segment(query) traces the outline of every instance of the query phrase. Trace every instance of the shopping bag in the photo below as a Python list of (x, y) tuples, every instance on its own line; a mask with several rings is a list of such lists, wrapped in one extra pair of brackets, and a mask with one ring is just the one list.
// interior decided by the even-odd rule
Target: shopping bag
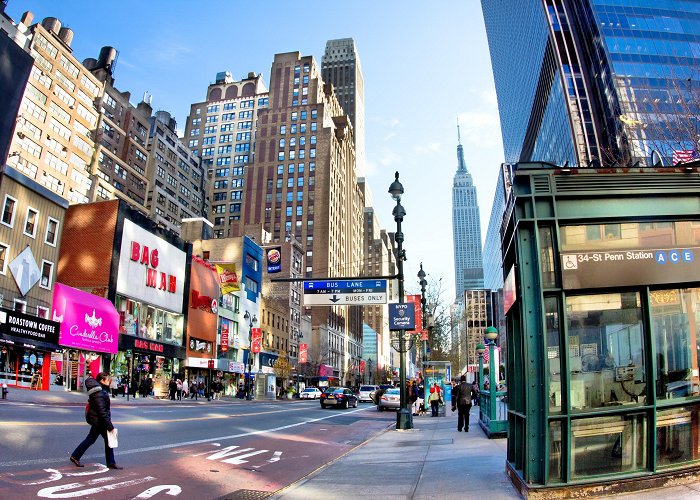
[(107, 431), (107, 436), (108, 446), (111, 448), (117, 448), (118, 446), (118, 430), (119, 429), (115, 428), (111, 431)]

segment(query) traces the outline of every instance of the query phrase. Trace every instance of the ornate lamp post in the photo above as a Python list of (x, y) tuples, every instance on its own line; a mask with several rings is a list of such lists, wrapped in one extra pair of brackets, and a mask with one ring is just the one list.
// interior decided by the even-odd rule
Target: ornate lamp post
[(490, 418), (494, 418), (496, 413), (496, 400), (497, 384), (495, 360), (495, 341), (498, 336), (498, 330), (492, 326), (488, 326), (485, 331), (485, 336), (488, 341), (489, 357), (489, 412)]
[(479, 361), (479, 371), (478, 375), (479, 379), (479, 391), (483, 390), (483, 354), (486, 349), (484, 343), (480, 343), (476, 345), (476, 351)]
[[(425, 332), (429, 320), (426, 308), (427, 301), (425, 295), (427, 284), (426, 275), (421, 262), (420, 265), (420, 269), (417, 275), (421, 289), (422, 326), (421, 336)], [(427, 337), (423, 339), (422, 360), (422, 373), (424, 381), (424, 392), (427, 388), (425, 386), (425, 371), (427, 359), (427, 349), (428, 339)], [(424, 393), (423, 404), (424, 408), (427, 408), (426, 398)], [(430, 315), (430, 319), (432, 322), (432, 315)]]
[[(398, 300), (399, 304), (404, 304), (404, 282), (403, 263), (406, 257), (403, 248), (404, 236), (401, 229), (401, 224), (406, 214), (404, 207), (400, 203), (404, 189), (399, 180), (399, 171), (395, 172), (395, 180), (391, 184), (388, 191), (396, 202), (395, 206), (392, 213), (397, 224), (397, 230), (395, 234), (395, 240), (397, 244), (397, 258)], [(407, 407), (406, 367), (405, 355), (408, 350), (405, 341), (405, 330), (398, 330), (398, 350), (400, 357), (400, 408), (397, 414), (397, 418), (396, 429), (404, 430), (413, 428), (412, 413)]]
[(251, 375), (254, 355), (252, 351), (252, 345), (253, 341), (252, 334), (253, 325), (257, 323), (257, 319), (255, 315), (251, 316), (247, 310), (246, 310), (243, 318), (249, 322), (249, 350), (247, 364), (246, 389), (246, 400), (252, 400), (253, 396), (251, 388)]

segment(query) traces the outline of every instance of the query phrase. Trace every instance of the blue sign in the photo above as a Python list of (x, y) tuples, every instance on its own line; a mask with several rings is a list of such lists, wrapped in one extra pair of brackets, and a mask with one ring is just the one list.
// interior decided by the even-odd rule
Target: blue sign
[(389, 304), (389, 330), (416, 330), (415, 321), (415, 312), (414, 303), (405, 303), (401, 304)]
[(347, 293), (379, 293), (387, 291), (387, 280), (378, 280), (338, 280), (316, 281), (304, 281), (304, 294), (324, 294), (328, 293), (332, 294)]

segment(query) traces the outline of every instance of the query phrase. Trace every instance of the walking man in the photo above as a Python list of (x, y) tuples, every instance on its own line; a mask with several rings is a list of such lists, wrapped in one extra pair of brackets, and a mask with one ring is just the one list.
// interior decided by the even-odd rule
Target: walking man
[(453, 389), (452, 400), (452, 411), (458, 410), (458, 421), (457, 426), (460, 433), (464, 427), (465, 432), (469, 432), (469, 417), (473, 399), (472, 388), (466, 381), (466, 375), (461, 375), (459, 385)]
[(85, 380), (84, 385), (89, 398), (85, 417), (87, 422), (91, 427), (87, 436), (73, 452), (69, 458), (72, 463), (78, 467), (85, 467), (79, 460), (100, 435), (104, 439), (106, 464), (110, 469), (124, 469), (116, 464), (113, 449), (109, 447), (107, 432), (113, 431), (114, 427), (111, 420), (110, 399), (109, 391), (111, 378), (108, 373), (100, 372), (95, 378), (89, 377)]

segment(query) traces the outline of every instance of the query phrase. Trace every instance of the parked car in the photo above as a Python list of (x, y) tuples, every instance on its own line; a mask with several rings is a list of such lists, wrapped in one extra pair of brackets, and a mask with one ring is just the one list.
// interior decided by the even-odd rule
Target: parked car
[(322, 394), (320, 400), (320, 404), (323, 409), (332, 406), (346, 408), (351, 407), (357, 408), (358, 404), (358, 399), (357, 395), (347, 388), (336, 388), (336, 390), (331, 392), (327, 391)]
[(361, 385), (359, 391), (359, 401), (362, 402), (368, 401), (369, 402), (374, 402), (374, 395), (378, 388), (378, 386), (374, 385)]
[(396, 388), (392, 388), (386, 390), (380, 397), (377, 407), (379, 411), (383, 411), (386, 409), (398, 409), (400, 406), (400, 389)]
[(322, 391), (317, 388), (313, 387), (309, 388), (310, 387), (306, 387), (300, 394), (300, 399), (317, 399), (321, 397)]

